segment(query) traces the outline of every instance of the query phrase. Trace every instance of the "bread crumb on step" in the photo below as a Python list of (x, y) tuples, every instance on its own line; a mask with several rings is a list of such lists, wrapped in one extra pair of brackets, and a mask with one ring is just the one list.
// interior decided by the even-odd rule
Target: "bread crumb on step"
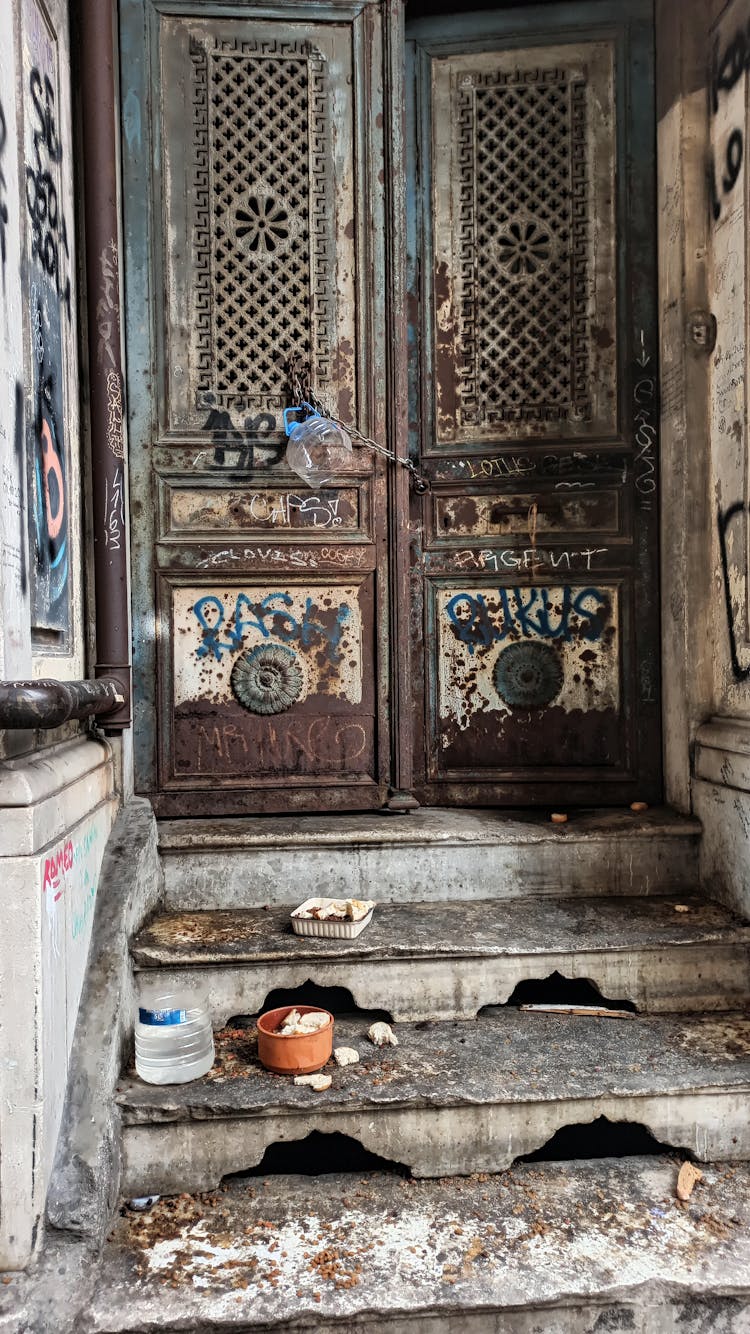
[(682, 1165), (679, 1171), (676, 1187), (676, 1191), (677, 1199), (683, 1202), (689, 1200), (691, 1196), (696, 1183), (703, 1179), (703, 1173), (690, 1162), (686, 1161)]
[(375, 1046), (379, 1047), (386, 1045), (398, 1046), (399, 1043), (390, 1026), (384, 1022), (377, 1022), (372, 1025), (368, 1031), (368, 1036)]
[(359, 1062), (359, 1054), (354, 1048), (348, 1047), (339, 1047), (334, 1049), (333, 1054), (336, 1064), (343, 1067)]
[(300, 1086), (308, 1086), (312, 1088), (317, 1092), (321, 1092), (330, 1088), (332, 1081), (331, 1075), (325, 1075), (317, 1072), (316, 1074), (298, 1075), (294, 1077), (294, 1084)]

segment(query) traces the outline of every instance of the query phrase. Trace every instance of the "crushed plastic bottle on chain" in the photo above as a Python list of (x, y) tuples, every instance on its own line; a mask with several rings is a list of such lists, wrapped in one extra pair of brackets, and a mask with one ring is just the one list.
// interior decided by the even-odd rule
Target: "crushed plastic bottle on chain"
[[(289, 467), (311, 488), (323, 487), (345, 466), (352, 451), (352, 440), (346, 430), (336, 422), (324, 416), (308, 403), (304, 402), (298, 406), (285, 409), (283, 414), (285, 431), (288, 438), (286, 461)], [(296, 421), (292, 419), (302, 413), (306, 414), (303, 419)]]

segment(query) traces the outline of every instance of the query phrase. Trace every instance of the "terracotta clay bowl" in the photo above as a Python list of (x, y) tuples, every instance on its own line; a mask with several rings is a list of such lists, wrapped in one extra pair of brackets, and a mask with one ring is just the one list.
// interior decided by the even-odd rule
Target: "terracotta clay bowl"
[[(275, 1073), (292, 1075), (312, 1073), (321, 1069), (331, 1057), (333, 1040), (334, 1017), (320, 1006), (288, 1005), (264, 1013), (257, 1021), (259, 1059), (266, 1068)], [(329, 1021), (325, 1027), (314, 1033), (303, 1035), (282, 1035), (276, 1032), (288, 1014), (295, 1009), (302, 1015), (314, 1012), (326, 1014)]]

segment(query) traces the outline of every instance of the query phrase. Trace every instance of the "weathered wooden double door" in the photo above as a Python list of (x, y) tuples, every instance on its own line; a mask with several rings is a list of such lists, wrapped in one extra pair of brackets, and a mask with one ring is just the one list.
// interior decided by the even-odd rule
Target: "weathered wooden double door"
[[(458, 19), (416, 18), (405, 30), (398, 0), (264, 5), (201, 0), (121, 0), (122, 111), (138, 784), (163, 814), (200, 815), (377, 808), (407, 792), (430, 804), (612, 803), (659, 796), (659, 762), (652, 28), (645, 4), (513, 7)], [(286, 465), (282, 413), (289, 402), (291, 360), (331, 412), (418, 467), (430, 490), (411, 490), (404, 468), (360, 444), (325, 487), (309, 488)]]

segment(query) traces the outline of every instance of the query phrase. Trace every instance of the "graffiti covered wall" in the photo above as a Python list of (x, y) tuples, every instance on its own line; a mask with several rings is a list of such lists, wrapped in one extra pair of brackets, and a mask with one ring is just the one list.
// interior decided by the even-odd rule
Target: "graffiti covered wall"
[(0, 677), (19, 678), (30, 673), (29, 586), (26, 490), (25, 385), (23, 325), (23, 297), (20, 279), (23, 236), (23, 199), (19, 181), (17, 148), (19, 132), (14, 71), (14, 14), (11, 6), (0, 6), (0, 496)]
[(85, 973), (101, 863), (114, 816), (115, 802), (106, 801), (44, 850), (38, 860), (42, 975), (45, 1002), (40, 1013), (42, 1067), (45, 1073), (45, 1098), (42, 1120), (42, 1170), (45, 1183), (51, 1172), (66, 1088), (68, 1063), (73, 1042), (76, 1018)]
[(745, 912), (750, 911), (750, 602), (750, 438), (748, 434), (748, 233), (750, 173), (747, 166), (750, 95), (750, 0), (732, 0), (724, 6), (717, 2), (708, 7), (715, 17), (708, 34), (706, 68), (709, 172), (706, 203), (709, 264), (708, 308), (715, 319), (715, 347), (710, 351), (709, 412), (710, 475), (708, 479), (712, 540), (710, 550), (712, 585), (710, 603), (699, 636), (710, 626), (713, 667), (712, 717), (697, 730), (692, 801), (704, 829), (701, 845), (702, 878), (707, 890)]
[(24, 139), (24, 198), (26, 214), (26, 293), (30, 339), (30, 407), (27, 427), (32, 627), (58, 648), (67, 648), (71, 631), (71, 567), (72, 515), (70, 395), (67, 382), (72, 334), (72, 281), (71, 240), (67, 215), (71, 173), (70, 144), (63, 119), (56, 34), (36, 0), (24, 0), (23, 15)]
[(745, 0), (732, 0), (712, 30), (708, 73), (710, 125), (710, 172), (711, 305), (717, 322), (716, 346), (711, 361), (710, 423), (718, 577), (717, 595), (719, 668), (716, 685), (718, 706), (750, 717), (750, 526), (747, 520), (750, 495), (750, 454), (748, 449), (747, 360), (747, 316), (748, 174), (746, 166), (750, 56), (750, 4)]
[[(0, 631), (0, 670), (6, 678), (25, 679), (35, 674), (70, 678), (84, 675), (81, 611), (83, 583), (77, 572), (81, 555), (80, 442), (73, 209), (74, 161), (72, 142), (67, 20), (61, 1), (17, 0), (3, 6), (0, 48), (0, 479), (3, 485), (0, 512), (0, 604), (3, 613)], [(0, 737), (0, 756), (28, 748), (28, 738)]]
[[(4, 0), (0, 7), (0, 678), (13, 681), (41, 677), (78, 680), (86, 675), (82, 617), (82, 521), (73, 190), (74, 165), (67, 0)], [(0, 1269), (24, 1267), (38, 1238), (66, 1088), (69, 1058), (86, 965), (102, 856), (117, 806), (112, 749), (71, 726), (50, 732), (0, 731), (0, 1043)]]

